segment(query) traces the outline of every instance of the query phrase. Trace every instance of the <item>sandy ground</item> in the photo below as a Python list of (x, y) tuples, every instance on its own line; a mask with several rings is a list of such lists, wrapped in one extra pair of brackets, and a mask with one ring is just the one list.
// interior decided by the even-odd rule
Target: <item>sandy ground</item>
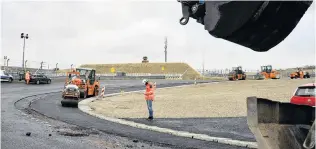
[[(193, 86), (169, 89), (157, 89), (155, 93), (156, 94), (156, 98), (153, 104), (154, 112), (154, 117), (159, 118), (180, 118), (203, 117), (233, 117), (246, 116), (246, 98), (250, 96), (256, 96), (284, 102), (288, 102), (293, 94), (297, 86), (315, 81), (314, 79), (296, 80), (291, 80), (288, 79), (284, 80), (254, 80), (222, 82), (215, 84), (193, 85)], [(124, 94), (117, 96), (109, 97), (90, 103), (90, 107), (97, 112), (111, 117), (124, 118), (147, 118), (148, 114), (146, 104), (143, 93), (133, 93), (131, 94)]]

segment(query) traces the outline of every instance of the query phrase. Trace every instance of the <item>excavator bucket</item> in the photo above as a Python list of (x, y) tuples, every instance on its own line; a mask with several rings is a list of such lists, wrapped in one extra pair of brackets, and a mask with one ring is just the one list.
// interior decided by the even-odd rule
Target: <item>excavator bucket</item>
[(315, 148), (315, 126), (314, 122), (315, 118), (315, 108), (310, 106), (301, 105), (297, 105), (289, 103), (283, 103), (261, 98), (251, 97), (247, 97), (247, 122), (250, 129), (254, 135), (256, 139), (259, 149), (310, 149)]
[(194, 19), (199, 23), (203, 24), (205, 29), (214, 37), (223, 39), (251, 49), (258, 52), (266, 52), (280, 43), (292, 32), (312, 3), (312, 1), (201, 1), (203, 0), (198, 1), (178, 0), (182, 5), (182, 12), (183, 16), (180, 20), (180, 24), (184, 25), (188, 23), (190, 18)]

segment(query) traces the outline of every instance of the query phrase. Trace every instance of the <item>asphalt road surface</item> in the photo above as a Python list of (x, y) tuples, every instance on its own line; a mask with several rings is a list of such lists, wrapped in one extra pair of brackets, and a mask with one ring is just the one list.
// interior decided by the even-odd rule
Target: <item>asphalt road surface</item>
[(219, 137), (230, 138), (237, 140), (247, 141), (254, 142), (256, 141), (254, 135), (253, 135), (248, 127), (246, 117), (233, 117), (231, 118), (156, 118), (155, 121), (149, 121), (145, 119), (137, 118), (124, 118), (124, 119), (138, 123), (142, 123), (147, 125), (156, 126), (164, 128), (169, 128), (175, 130), (184, 131), (201, 134), (205, 134), (211, 136)]
[[(60, 106), (60, 93), (54, 93), (43, 95), (37, 95), (50, 92), (59, 92), (63, 87), (63, 82), (53, 82), (52, 84), (34, 85), (26, 85), (22, 83), (1, 83), (1, 98), (2, 102), (1, 109), (2, 123), (1, 127), (2, 135), (1, 133), (2, 148), (28, 148), (32, 149), (55, 148), (72, 148), (76, 149), (97, 148), (213, 148), (234, 149), (238, 147), (203, 141), (173, 136), (171, 135), (143, 130), (114, 123), (102, 120), (88, 115), (75, 108), (65, 108)], [(106, 86), (106, 93), (119, 92), (121, 88), (125, 91), (139, 90), (144, 88), (140, 84), (140, 80), (131, 80), (127, 81), (113, 80), (101, 81), (101, 84)], [(170, 82), (174, 85), (180, 85), (188, 82), (182, 81), (156, 80), (159, 87), (170, 86)], [(31, 136), (26, 136), (26, 132), (31, 132)], [(43, 115), (33, 111), (31, 109), (43, 114)], [(33, 101), (31, 105), (28, 104)]]

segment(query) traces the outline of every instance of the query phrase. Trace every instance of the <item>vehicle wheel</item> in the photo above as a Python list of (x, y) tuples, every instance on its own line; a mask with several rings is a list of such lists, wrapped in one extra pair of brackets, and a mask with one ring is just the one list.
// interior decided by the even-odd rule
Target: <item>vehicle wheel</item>
[(289, 77), (292, 79), (293, 79), (293, 77)]
[(9, 80), (9, 83), (12, 83), (13, 81), (13, 79), (11, 77)]
[(68, 107), (68, 104), (67, 104), (63, 102), (61, 102), (62, 107)]
[(50, 84), (51, 82), (51, 80), (49, 80), (48, 79), (47, 84)]
[(36, 84), (39, 85), (40, 83), (39, 79), (38, 81), (37, 79)]

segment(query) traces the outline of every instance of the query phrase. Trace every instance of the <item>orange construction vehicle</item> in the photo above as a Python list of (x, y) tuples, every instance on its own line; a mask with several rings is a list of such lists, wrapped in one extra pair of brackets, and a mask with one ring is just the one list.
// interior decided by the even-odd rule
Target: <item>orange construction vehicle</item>
[(302, 78), (300, 79), (306, 78), (310, 78), (309, 72), (303, 71), (302, 69), (298, 69), (298, 71), (294, 72), (293, 71), (290, 75), (290, 78), (293, 79)]
[(77, 106), (80, 99), (84, 99), (88, 97), (97, 96), (99, 92), (100, 82), (99, 84), (99, 79), (96, 79), (95, 71), (94, 69), (86, 68), (78, 68), (74, 70), (72, 71), (74, 72), (68, 72), (64, 87), (64, 89), (62, 93), (63, 100), (61, 102), (62, 106), (73, 105)]
[(261, 66), (261, 73), (265, 78), (266, 79), (280, 79), (280, 73), (278, 71), (274, 70), (273, 70), (271, 65), (267, 65), (265, 66)]
[(231, 81), (240, 80), (244, 80), (246, 79), (246, 75), (244, 71), (243, 71), (241, 66), (237, 66), (239, 67), (233, 67), (232, 70), (228, 75), (228, 79)]

